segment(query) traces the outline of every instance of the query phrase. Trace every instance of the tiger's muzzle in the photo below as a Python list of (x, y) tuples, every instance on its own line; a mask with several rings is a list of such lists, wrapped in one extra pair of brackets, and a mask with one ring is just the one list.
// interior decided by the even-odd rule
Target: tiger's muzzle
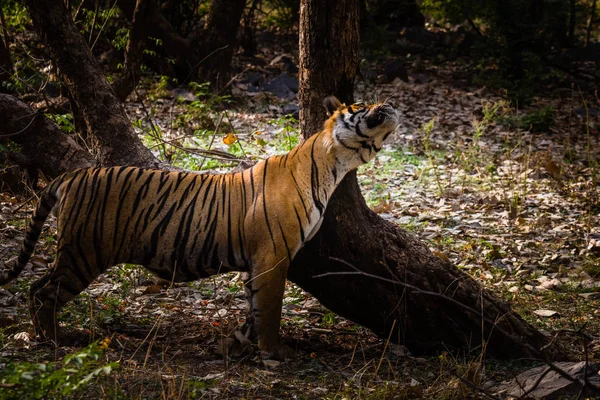
[[(376, 106), (371, 109), (368, 113), (366, 117), (366, 121), (368, 129), (372, 129), (381, 125), (385, 124), (387, 128), (388, 124), (390, 130), (396, 129), (395, 128), (398, 123), (398, 116), (397, 112), (394, 107), (387, 103), (383, 103)], [(386, 128), (383, 125), (382, 128)]]

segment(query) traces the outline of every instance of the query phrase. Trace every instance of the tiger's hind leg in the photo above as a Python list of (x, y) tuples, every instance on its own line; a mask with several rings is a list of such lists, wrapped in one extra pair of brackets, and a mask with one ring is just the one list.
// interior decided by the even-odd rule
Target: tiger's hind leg
[(88, 287), (90, 282), (94, 280), (99, 274), (99, 269), (92, 266), (86, 270), (85, 276), (78, 264), (74, 264), (72, 258), (64, 256), (69, 252), (60, 252), (56, 260), (46, 274), (40, 279), (31, 285), (29, 297), (30, 297), (29, 308), (35, 331), (42, 339), (60, 343), (61, 336), (56, 314), (71, 300)]

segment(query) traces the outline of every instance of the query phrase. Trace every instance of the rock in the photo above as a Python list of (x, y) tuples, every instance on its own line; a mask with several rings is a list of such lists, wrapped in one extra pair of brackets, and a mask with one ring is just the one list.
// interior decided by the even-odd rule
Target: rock
[(254, 86), (258, 86), (263, 80), (264, 82), (264, 75), (258, 72), (249, 72), (249, 73), (245, 75), (244, 82), (249, 83), (247, 84)]
[(281, 75), (264, 83), (262, 90), (272, 93), (276, 96), (282, 99), (287, 100), (293, 100), (297, 97), (295, 93), (298, 91), (298, 80), (288, 75), (282, 74)]
[(378, 84), (384, 84), (389, 83), (389, 80), (386, 75), (382, 74), (381, 74), (379, 75), (378, 75), (375, 82)]
[(258, 45), (268, 45), (272, 44), (275, 40), (275, 35), (273, 32), (269, 31), (263, 31), (257, 36), (256, 41)]
[(192, 92), (187, 89), (183, 88), (175, 88), (171, 90), (171, 92), (174, 97), (183, 99), (183, 100), (187, 102), (191, 102), (198, 101), (199, 100), (197, 96), (195, 96)]
[(286, 54), (282, 54), (274, 58), (270, 63), (271, 66), (277, 67), (281, 70), (289, 74), (294, 74), (298, 72), (298, 68), (290, 55)]
[(286, 104), (283, 108), (283, 114), (286, 115), (291, 115), (294, 119), (299, 119), (299, 106), (295, 104)]
[[(512, 381), (505, 382), (496, 387), (494, 391), (503, 398), (512, 397), (520, 398), (527, 392), (527, 399), (543, 399), (550, 400), (566, 398), (578, 395), (581, 389), (581, 385), (576, 382), (572, 382), (561, 376), (557, 372), (553, 371), (545, 373), (549, 367), (545, 365), (531, 369), (520, 374)], [(584, 376), (586, 363), (582, 362), (560, 362), (554, 363), (557, 367), (583, 382)], [(600, 378), (597, 365), (588, 365), (588, 369), (587, 374), (589, 382), (597, 387), (600, 387)], [(600, 392), (594, 389), (595, 388), (586, 388), (580, 398), (599, 398)], [(540, 382), (536, 386), (536, 382), (544, 375)]]

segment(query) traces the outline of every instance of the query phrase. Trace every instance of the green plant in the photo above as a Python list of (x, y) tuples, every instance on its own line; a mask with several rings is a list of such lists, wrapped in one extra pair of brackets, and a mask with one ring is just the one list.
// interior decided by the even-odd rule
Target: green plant
[(322, 316), (321, 322), (322, 326), (326, 327), (330, 327), (334, 325), (336, 322), (336, 318), (334, 313), (333, 312), (329, 312)]
[(531, 111), (520, 117), (510, 116), (504, 119), (504, 122), (510, 127), (526, 131), (539, 132), (547, 132), (554, 124), (556, 116), (556, 109), (551, 105), (545, 105), (535, 110)]
[(71, 133), (74, 131), (73, 116), (72, 114), (45, 114), (47, 118), (55, 122), (60, 128), (62, 130), (67, 133)]
[(443, 188), (441, 182), (440, 176), (431, 147), (431, 135), (433, 131), (435, 124), (435, 118), (432, 118), (429, 122), (425, 123), (422, 128), (423, 136), (423, 141), (426, 155), (428, 156), (430, 166), (434, 174), (435, 180), (438, 190), (438, 196), (442, 197), (443, 193)]
[(583, 266), (583, 270), (591, 277), (597, 279), (595, 278), (600, 278), (600, 258), (593, 257), (589, 257), (584, 260)]
[(277, 126), (281, 128), (285, 138), (287, 146), (282, 149), (287, 152), (292, 150), (299, 142), (299, 123), (297, 119), (290, 115), (285, 115), (279, 118), (270, 120), (269, 123), (270, 124)]
[(118, 362), (102, 362), (101, 359), (110, 342), (107, 338), (99, 342), (95, 342), (78, 352), (68, 355), (60, 362), (39, 363), (21, 362), (8, 363), (0, 371), (0, 381), (2, 389), (0, 391), (0, 400), (9, 399), (60, 399), (80, 393), (84, 389), (90, 387), (102, 376), (108, 376), (120, 367)]

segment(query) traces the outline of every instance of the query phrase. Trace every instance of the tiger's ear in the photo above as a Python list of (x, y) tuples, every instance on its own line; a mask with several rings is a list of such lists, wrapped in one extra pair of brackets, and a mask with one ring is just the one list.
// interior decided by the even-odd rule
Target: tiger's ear
[(343, 106), (343, 104), (334, 96), (329, 96), (324, 99), (323, 104), (325, 107), (329, 116), (333, 115), (337, 110)]

